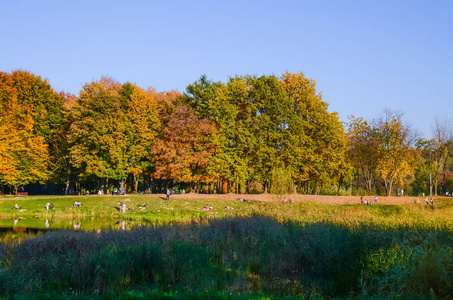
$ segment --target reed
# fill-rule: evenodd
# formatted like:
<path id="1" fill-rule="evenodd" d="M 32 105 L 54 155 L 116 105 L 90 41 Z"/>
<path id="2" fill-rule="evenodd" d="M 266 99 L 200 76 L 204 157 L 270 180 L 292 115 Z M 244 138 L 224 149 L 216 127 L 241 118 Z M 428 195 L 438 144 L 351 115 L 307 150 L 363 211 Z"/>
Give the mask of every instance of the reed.
<path id="1" fill-rule="evenodd" d="M 184 298 L 188 295 L 214 295 L 239 299 L 243 295 L 266 295 L 274 297 L 337 298 L 426 298 L 433 294 L 444 299 L 453 293 L 453 252 L 453 236 L 450 231 L 416 228 L 390 229 L 364 225 L 353 227 L 322 223 L 303 225 L 289 220 L 282 222 L 267 217 L 256 216 L 244 218 L 214 219 L 202 224 L 197 223 L 141 228 L 125 232 L 117 231 L 94 232 L 54 231 L 31 238 L 3 243 L 0 249 L 0 296 L 52 294 L 71 295 L 96 295 L 137 294 L 150 295 L 152 290 L 156 298 Z"/>

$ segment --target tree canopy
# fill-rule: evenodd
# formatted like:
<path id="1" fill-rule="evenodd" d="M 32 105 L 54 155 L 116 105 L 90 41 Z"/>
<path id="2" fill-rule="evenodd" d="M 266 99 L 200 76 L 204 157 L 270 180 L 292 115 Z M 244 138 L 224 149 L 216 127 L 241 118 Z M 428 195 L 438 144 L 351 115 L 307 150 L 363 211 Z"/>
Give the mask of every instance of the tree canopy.
<path id="1" fill-rule="evenodd" d="M 437 120 L 432 139 L 416 140 L 416 133 L 403 122 L 403 114 L 387 110 L 378 118 L 371 120 L 351 116 L 348 125 L 341 122 L 336 112 L 330 112 L 328 104 L 317 90 L 315 81 L 300 73 L 284 73 L 280 77 L 273 75 L 236 75 L 223 82 L 211 81 L 204 75 L 188 86 L 184 94 L 174 91 L 157 92 L 153 87 L 145 89 L 129 82 L 121 83 L 109 77 L 104 77 L 85 84 L 78 96 L 55 92 L 46 80 L 28 72 L 19 70 L 10 73 L 0 72 L 0 178 L 0 188 L 8 187 L 13 193 L 18 187 L 33 183 L 65 183 L 65 192 L 87 189 L 107 189 L 114 184 L 133 192 L 145 189 L 156 191 L 171 187 L 190 186 L 192 190 L 207 189 L 217 192 L 268 192 L 284 194 L 292 190 L 301 193 L 330 193 L 383 194 L 390 195 L 398 189 L 407 189 L 413 193 L 434 192 L 447 192 L 453 181 L 452 125 L 444 120 Z"/>
<path id="2" fill-rule="evenodd" d="M 40 77 L 25 71 L 15 71 L 11 74 L 0 72 L 0 109 L 1 113 L 0 118 L 0 160 L 0 182 L 6 185 L 13 186 L 16 191 L 18 186 L 36 182 L 43 182 L 48 179 L 51 172 L 52 154 L 52 141 L 53 135 L 62 122 L 61 110 L 63 102 L 63 96 L 53 91 L 48 82 Z"/>

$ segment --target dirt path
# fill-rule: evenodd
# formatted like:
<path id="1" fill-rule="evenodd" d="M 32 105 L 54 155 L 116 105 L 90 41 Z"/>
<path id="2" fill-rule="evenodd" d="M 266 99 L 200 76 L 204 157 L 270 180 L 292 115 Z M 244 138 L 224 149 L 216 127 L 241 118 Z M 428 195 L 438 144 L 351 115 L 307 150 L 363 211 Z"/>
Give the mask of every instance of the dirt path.
<path id="1" fill-rule="evenodd" d="M 237 200 L 241 198 L 248 200 L 259 201 L 278 201 L 282 198 L 277 198 L 275 195 L 265 194 L 204 194 L 188 193 L 190 194 L 172 195 L 177 199 L 210 199 Z M 341 196 L 319 195 L 290 195 L 286 198 L 296 202 L 301 201 L 314 201 L 329 204 L 356 204 L 360 203 L 360 196 Z M 414 203 L 414 199 L 418 199 L 420 203 L 423 203 L 425 197 L 419 197 L 412 196 L 398 197 L 392 196 L 390 197 L 378 196 L 378 203 L 383 204 L 403 204 Z M 373 200 L 374 204 L 374 196 L 364 196 L 363 200 Z M 434 201 L 448 198 L 442 197 L 433 197 Z"/>

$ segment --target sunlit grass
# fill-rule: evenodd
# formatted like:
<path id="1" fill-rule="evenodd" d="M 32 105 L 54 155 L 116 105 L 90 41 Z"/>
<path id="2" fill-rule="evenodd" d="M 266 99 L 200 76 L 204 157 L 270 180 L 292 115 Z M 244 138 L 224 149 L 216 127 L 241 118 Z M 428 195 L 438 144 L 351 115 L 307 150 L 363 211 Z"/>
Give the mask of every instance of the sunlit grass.
<path id="1" fill-rule="evenodd" d="M 404 228 L 421 228 L 433 230 L 453 230 L 453 206 L 448 199 L 436 200 L 436 206 L 429 206 L 421 204 L 403 204 L 397 205 L 379 204 L 366 207 L 359 204 L 327 204 L 314 201 L 303 201 L 292 203 L 283 203 L 279 201 L 256 201 L 246 202 L 210 198 L 205 196 L 198 198 L 190 199 L 178 198 L 177 194 L 167 201 L 161 195 L 128 195 L 124 196 L 82 196 L 72 197 L 52 196 L 6 197 L 0 198 L 0 217 L 7 218 L 47 218 L 57 221 L 63 219 L 69 220 L 83 218 L 119 219 L 152 224 L 202 223 L 208 220 L 239 217 L 248 217 L 256 215 L 269 217 L 280 222 L 291 221 L 304 225 L 319 223 L 326 223 L 345 226 L 351 228 L 363 226 L 373 226 L 381 229 Z M 119 201 L 126 203 L 127 210 L 125 214 L 119 212 Z M 84 206 L 70 208 L 75 199 L 80 200 Z M 55 208 L 47 211 L 44 205 L 48 202 L 54 203 Z M 208 211 L 202 211 L 206 203 L 213 208 Z M 24 208 L 19 210 L 12 209 L 15 203 Z M 224 208 L 228 205 L 234 208 L 229 211 Z"/>

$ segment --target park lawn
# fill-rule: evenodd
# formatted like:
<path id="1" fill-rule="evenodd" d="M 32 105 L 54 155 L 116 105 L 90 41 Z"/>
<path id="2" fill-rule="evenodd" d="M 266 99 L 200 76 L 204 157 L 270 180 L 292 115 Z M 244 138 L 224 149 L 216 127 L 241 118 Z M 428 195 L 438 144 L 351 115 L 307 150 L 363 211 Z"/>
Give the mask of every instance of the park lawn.
<path id="1" fill-rule="evenodd" d="M 170 200 L 166 201 L 162 195 L 150 195 L 132 194 L 134 195 L 114 196 L 23 196 L 22 197 L 10 196 L 0 197 L 0 216 L 5 217 L 17 217 L 26 216 L 59 218 L 86 217 L 94 216 L 95 217 L 115 218 L 120 217 L 124 219 L 138 220 L 158 222 L 166 220 L 167 221 L 188 222 L 192 220 L 205 219 L 228 216 L 237 216 L 237 212 L 249 211 L 248 207 L 251 203 L 238 201 L 213 199 L 204 197 L 200 199 L 180 199 L 173 195 Z M 120 201 L 126 204 L 127 209 L 125 214 L 119 212 Z M 71 207 L 75 200 L 81 201 L 83 206 L 79 207 Z M 54 205 L 54 209 L 46 210 L 46 203 L 50 202 Z M 224 211 L 227 204 L 235 208 L 231 211 Z M 203 207 L 207 204 L 213 209 L 208 211 L 203 211 Z M 23 209 L 12 209 L 16 203 Z"/>
<path id="2" fill-rule="evenodd" d="M 28 196 L 22 197 L 8 196 L 0 197 L 0 217 L 6 218 L 15 217 L 30 217 L 60 219 L 95 217 L 104 218 L 117 218 L 154 224 L 202 223 L 212 219 L 218 219 L 238 217 L 250 217 L 256 215 L 265 216 L 283 222 L 291 220 L 300 224 L 305 225 L 320 223 L 328 223 L 345 226 L 352 228 L 363 226 L 374 226 L 382 229 L 403 228 L 423 228 L 435 230 L 453 230 L 453 206 L 451 198 L 435 199 L 436 206 L 427 206 L 421 203 L 379 204 L 366 207 L 359 204 L 331 204 L 314 200 L 285 203 L 281 201 L 258 201 L 242 202 L 231 196 L 195 194 L 189 195 L 173 195 L 168 202 L 162 194 L 131 194 L 122 196 L 97 195 L 87 196 Z M 127 210 L 125 214 L 119 212 L 119 201 L 126 203 Z M 83 207 L 70 208 L 75 200 L 82 201 Z M 45 205 L 49 202 L 53 203 L 55 208 L 47 212 Z M 17 210 L 12 209 L 15 203 L 24 208 Z M 208 211 L 202 211 L 206 204 L 213 208 Z M 233 211 L 224 211 L 227 205 L 232 207 Z"/>

